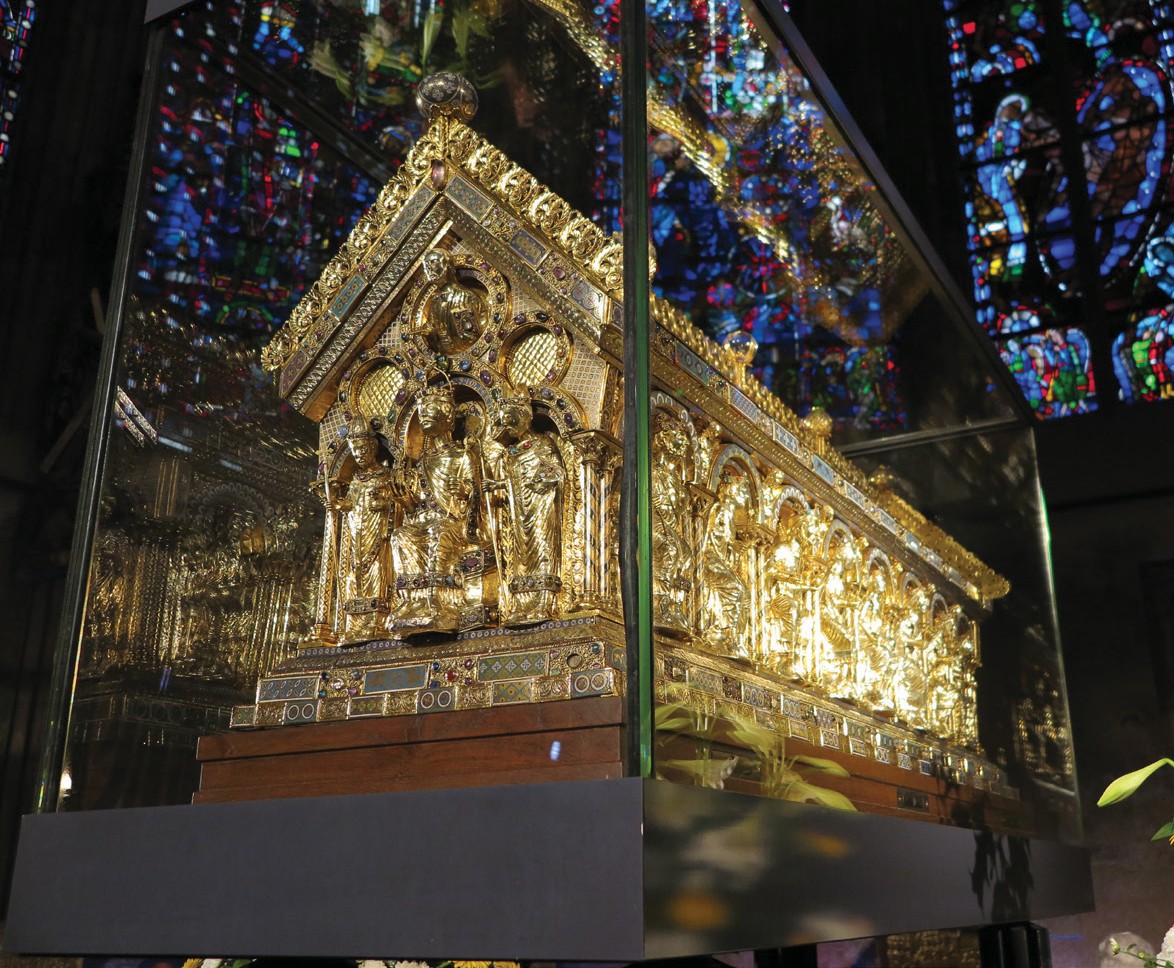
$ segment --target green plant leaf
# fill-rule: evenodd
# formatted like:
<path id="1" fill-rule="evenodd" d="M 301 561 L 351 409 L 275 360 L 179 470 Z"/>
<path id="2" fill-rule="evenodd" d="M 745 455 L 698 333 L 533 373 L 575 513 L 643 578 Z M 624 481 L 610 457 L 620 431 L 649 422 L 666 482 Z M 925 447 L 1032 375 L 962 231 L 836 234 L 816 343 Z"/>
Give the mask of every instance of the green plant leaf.
<path id="1" fill-rule="evenodd" d="M 458 58 L 463 62 L 467 59 L 472 14 L 466 9 L 462 10 L 458 9 L 453 14 L 452 30 Z"/>
<path id="2" fill-rule="evenodd" d="M 1164 765 L 1174 766 L 1174 760 L 1167 758 L 1162 758 L 1142 768 L 1119 777 L 1110 783 L 1096 803 L 1099 807 L 1118 802 L 1132 795 L 1148 777 Z"/>
<path id="3" fill-rule="evenodd" d="M 845 794 L 830 789 L 799 781 L 789 787 L 787 799 L 795 801 L 809 802 L 856 813 L 856 808 Z"/>
<path id="4" fill-rule="evenodd" d="M 444 16 L 444 9 L 438 8 L 430 13 L 423 23 L 421 57 L 421 65 L 426 66 L 432 49 L 439 35 Z"/>
<path id="5" fill-rule="evenodd" d="M 841 765 L 832 760 L 800 754 L 793 758 L 794 762 L 830 775 L 846 778 L 852 776 L 850 772 Z"/>
<path id="6" fill-rule="evenodd" d="M 657 731 L 677 733 L 695 730 L 698 726 L 699 716 L 693 709 L 682 703 L 667 703 L 656 706 L 654 714 L 654 726 Z"/>
<path id="7" fill-rule="evenodd" d="M 762 755 L 781 757 L 783 744 L 781 736 L 775 731 L 750 722 L 731 718 L 731 735 L 749 748 Z"/>
<path id="8" fill-rule="evenodd" d="M 1165 840 L 1172 840 L 1174 843 L 1174 819 L 1164 825 L 1155 833 L 1151 839 L 1152 841 Z"/>

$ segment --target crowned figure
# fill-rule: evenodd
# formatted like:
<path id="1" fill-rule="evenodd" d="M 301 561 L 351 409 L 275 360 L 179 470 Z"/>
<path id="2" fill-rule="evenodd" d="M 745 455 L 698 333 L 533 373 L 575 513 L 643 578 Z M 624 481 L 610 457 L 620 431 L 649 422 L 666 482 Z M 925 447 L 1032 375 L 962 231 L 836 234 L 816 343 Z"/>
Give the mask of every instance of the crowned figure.
<path id="1" fill-rule="evenodd" d="M 476 513 L 471 462 L 464 443 L 453 439 L 455 409 L 451 384 L 446 380 L 425 386 L 415 407 L 424 444 L 418 457 L 401 459 L 392 478 L 393 498 L 402 509 L 401 524 L 393 530 L 390 541 L 395 573 L 396 605 L 390 618 L 391 633 L 401 637 L 426 632 L 454 632 L 461 626 L 463 600 L 458 565 L 470 528 L 470 516 Z"/>

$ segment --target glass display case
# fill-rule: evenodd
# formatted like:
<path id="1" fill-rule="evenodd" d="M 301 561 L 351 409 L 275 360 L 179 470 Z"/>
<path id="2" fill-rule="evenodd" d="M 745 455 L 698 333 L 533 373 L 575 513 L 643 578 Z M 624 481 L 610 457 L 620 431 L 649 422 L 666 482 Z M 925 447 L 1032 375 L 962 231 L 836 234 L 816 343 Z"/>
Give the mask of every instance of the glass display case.
<path id="1" fill-rule="evenodd" d="M 1080 836 L 1070 732 L 1030 414 L 779 4 L 649 2 L 647 40 L 621 75 L 621 42 L 639 41 L 639 14 L 608 0 L 194 3 L 155 28 L 119 277 L 112 300 L 106 403 L 91 443 L 92 489 L 75 556 L 75 600 L 56 680 L 61 694 L 42 807 L 64 811 L 275 795 L 253 762 L 246 778 L 200 787 L 197 741 L 230 734 L 299 737 L 327 723 L 428 720 L 422 731 L 457 730 L 463 713 L 502 714 L 458 768 L 422 767 L 415 786 L 637 776 L 851 810 L 1068 842 Z M 396 788 L 340 780 L 300 788 L 300 794 Z M 536 752 L 500 737 L 512 731 L 543 736 Z M 615 728 L 586 744 L 584 725 Z"/>

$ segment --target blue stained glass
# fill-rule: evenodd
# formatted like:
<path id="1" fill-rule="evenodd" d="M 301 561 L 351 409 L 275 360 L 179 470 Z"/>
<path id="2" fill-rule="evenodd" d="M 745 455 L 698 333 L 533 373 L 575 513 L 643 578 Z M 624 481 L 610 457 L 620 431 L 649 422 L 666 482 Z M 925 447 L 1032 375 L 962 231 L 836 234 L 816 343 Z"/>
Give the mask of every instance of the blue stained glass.
<path id="1" fill-rule="evenodd" d="M 1169 108 L 1169 78 L 1156 64 L 1128 60 L 1107 64 L 1097 75 L 1087 94 L 1078 102 L 1077 121 L 1090 135 L 1084 146 L 1087 188 L 1092 214 L 1100 221 L 1095 231 L 1101 275 L 1110 281 L 1133 265 L 1157 213 L 1152 206 L 1169 181 L 1171 153 L 1174 146 L 1168 124 L 1162 116 Z"/>
<path id="2" fill-rule="evenodd" d="M 271 66 L 281 62 L 296 63 L 305 52 L 305 47 L 296 35 L 294 29 L 297 23 L 297 14 L 288 3 L 271 2 L 261 4 L 258 23 L 253 40 L 253 47 Z"/>
<path id="3" fill-rule="evenodd" d="M 206 55 L 180 48 L 170 53 L 166 71 L 196 80 L 191 84 L 165 84 L 151 169 L 151 196 L 145 209 L 145 255 L 137 270 L 137 293 L 161 298 L 184 315 L 215 324 L 225 333 L 248 343 L 269 333 L 273 319 L 286 317 L 331 250 L 335 249 L 360 214 L 374 201 L 376 190 L 362 175 L 326 158 L 316 138 L 282 118 L 262 99 L 205 69 Z"/>
<path id="4" fill-rule="evenodd" d="M 999 316 L 997 326 L 998 334 L 1010 334 L 1042 328 L 1043 324 L 1039 310 L 1033 307 L 1025 305 L 1018 305 L 1013 310 Z"/>
<path id="5" fill-rule="evenodd" d="M 1104 49 L 1110 42 L 1110 38 L 1103 25 L 1099 16 L 1087 10 L 1081 0 L 1068 0 L 1064 7 L 1063 22 L 1068 36 L 1081 42 L 1096 52 L 1098 62 L 1102 63 L 1112 55 Z"/>
<path id="6" fill-rule="evenodd" d="M 956 83 L 964 79 L 970 83 L 978 83 L 993 77 L 1006 76 L 1041 63 L 1042 19 L 1039 14 L 1037 3 L 1026 0 L 1004 0 L 1004 2 L 973 5 L 964 13 L 951 4 L 947 4 L 947 26 L 950 38 L 951 64 Z"/>
<path id="7" fill-rule="evenodd" d="M 1036 415 L 1043 420 L 1090 412 L 1097 408 L 1088 342 L 1084 333 L 1076 327 L 1010 337 L 1000 342 L 1000 354 Z"/>
<path id="8" fill-rule="evenodd" d="M 0 172 L 8 158 L 11 146 L 11 127 L 18 108 L 22 87 L 21 78 L 30 35 L 36 18 L 36 0 L 24 0 L 20 3 L 9 0 L 0 0 Z"/>
<path id="9" fill-rule="evenodd" d="M 1174 397 L 1174 307 L 1168 306 L 1147 314 L 1116 337 L 1112 345 L 1113 365 L 1119 388 L 1119 397 L 1129 403 L 1157 401 Z"/>
<path id="10" fill-rule="evenodd" d="M 1143 266 L 1142 280 L 1152 283 L 1168 298 L 1174 299 L 1174 234 L 1167 234 L 1151 239 L 1147 246 Z"/>
<path id="11" fill-rule="evenodd" d="M 1077 253 L 1075 240 L 1070 236 L 1055 236 L 1041 243 L 1041 247 L 1047 254 L 1051 262 L 1062 271 L 1069 272 L 1075 269 Z"/>

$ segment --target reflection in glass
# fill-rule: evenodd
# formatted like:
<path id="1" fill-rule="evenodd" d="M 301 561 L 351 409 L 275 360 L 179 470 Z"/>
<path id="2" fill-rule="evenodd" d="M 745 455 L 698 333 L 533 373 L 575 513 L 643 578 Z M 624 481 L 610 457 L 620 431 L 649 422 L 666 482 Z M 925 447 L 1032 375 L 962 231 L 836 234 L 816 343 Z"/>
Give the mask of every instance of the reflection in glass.
<path id="1" fill-rule="evenodd" d="M 287 653 L 308 618 L 321 511 L 301 484 L 313 459 L 313 436 L 301 417 L 280 405 L 259 368 L 258 349 L 297 301 L 361 209 L 375 197 L 373 183 L 329 153 L 315 137 L 231 77 L 203 45 L 185 43 L 182 29 L 166 52 L 131 288 L 131 309 L 124 322 L 115 416 L 92 563 L 67 758 L 74 779 L 70 802 L 88 806 L 185 799 L 190 795 L 192 748 L 197 735 L 225 727 L 231 705 L 247 694 L 257 675 Z M 126 744 L 143 747 L 152 767 L 129 783 L 118 767 Z"/>
<path id="2" fill-rule="evenodd" d="M 650 214 L 657 261 L 654 287 L 718 341 L 738 331 L 752 334 L 759 347 L 754 372 L 799 413 L 819 405 L 841 426 L 885 431 L 905 425 L 907 417 L 901 397 L 900 364 L 891 341 L 908 313 L 924 293 L 924 286 L 873 200 L 873 186 L 855 161 L 841 149 L 833 129 L 804 77 L 785 53 L 769 47 L 737 0 L 718 0 L 700 5 L 665 2 L 651 3 L 653 87 L 651 105 L 652 196 Z"/>

